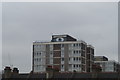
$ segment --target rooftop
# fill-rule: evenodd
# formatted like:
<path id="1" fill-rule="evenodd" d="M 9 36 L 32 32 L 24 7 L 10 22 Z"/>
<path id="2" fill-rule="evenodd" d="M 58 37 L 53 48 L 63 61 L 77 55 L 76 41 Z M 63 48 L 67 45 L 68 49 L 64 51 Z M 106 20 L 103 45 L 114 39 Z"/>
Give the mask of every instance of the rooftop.
<path id="1" fill-rule="evenodd" d="M 77 40 L 79 41 L 69 41 L 57 42 L 50 42 L 38 41 L 33 41 L 33 44 L 39 43 L 42 44 L 62 44 L 63 42 L 63 44 L 67 43 L 65 44 L 74 43 L 83 43 L 88 44 L 86 42 L 82 40 Z"/>

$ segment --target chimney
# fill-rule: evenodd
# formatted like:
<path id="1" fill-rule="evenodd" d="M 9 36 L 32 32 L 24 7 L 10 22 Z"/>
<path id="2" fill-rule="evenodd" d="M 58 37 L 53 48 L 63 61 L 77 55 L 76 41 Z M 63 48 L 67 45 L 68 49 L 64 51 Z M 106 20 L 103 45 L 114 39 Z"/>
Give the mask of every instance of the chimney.
<path id="1" fill-rule="evenodd" d="M 13 73 L 15 74 L 19 74 L 19 72 L 18 68 L 13 68 Z"/>
<path id="2" fill-rule="evenodd" d="M 7 66 L 7 68 L 6 66 L 4 70 L 4 74 L 3 78 L 10 78 L 11 76 L 11 72 L 12 74 L 11 69 L 11 68 Z"/>

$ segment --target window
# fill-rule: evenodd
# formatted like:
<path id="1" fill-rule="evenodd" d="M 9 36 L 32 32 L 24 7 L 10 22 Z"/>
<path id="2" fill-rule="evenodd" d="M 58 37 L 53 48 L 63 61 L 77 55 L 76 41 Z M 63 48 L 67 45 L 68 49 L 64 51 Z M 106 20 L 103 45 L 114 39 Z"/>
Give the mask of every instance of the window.
<path id="1" fill-rule="evenodd" d="M 38 54 L 41 55 L 41 52 Z"/>
<path id="2" fill-rule="evenodd" d="M 39 61 L 41 61 L 41 58 L 39 58 Z"/>
<path id="3" fill-rule="evenodd" d="M 76 53 L 74 50 L 74 55 Z"/>
<path id="4" fill-rule="evenodd" d="M 75 52 L 78 53 L 78 50 Z"/>
<path id="5" fill-rule="evenodd" d="M 74 67 L 75 69 L 75 64 Z"/>
<path id="6" fill-rule="evenodd" d="M 64 47 L 64 44 L 61 44 L 61 47 Z"/>
<path id="7" fill-rule="evenodd" d="M 52 53 L 51 51 L 50 55 L 54 54 Z"/>
<path id="8" fill-rule="evenodd" d="M 38 62 L 38 57 L 37 60 Z"/>
<path id="9" fill-rule="evenodd" d="M 64 55 L 64 51 L 61 51 L 61 55 Z"/>
<path id="10" fill-rule="evenodd" d="M 75 45 L 78 47 L 78 44 Z"/>
<path id="11" fill-rule="evenodd" d="M 80 49 L 79 52 L 80 53 L 81 53 Z"/>
<path id="12" fill-rule="evenodd" d="M 64 61 L 64 58 L 61 58 L 62 61 Z"/>
<path id="13" fill-rule="evenodd" d="M 76 61 L 78 61 L 78 57 L 76 57 Z"/>
<path id="14" fill-rule="evenodd" d="M 69 60 L 70 62 L 70 57 Z"/>
<path id="15" fill-rule="evenodd" d="M 73 44 L 74 47 L 77 45 Z"/>
<path id="16" fill-rule="evenodd" d="M 61 68 L 64 68 L 64 65 L 61 65 Z"/>
<path id="17" fill-rule="evenodd" d="M 75 66 L 78 68 L 78 65 Z"/>
<path id="18" fill-rule="evenodd" d="M 74 60 L 75 62 L 75 58 L 74 56 Z"/>

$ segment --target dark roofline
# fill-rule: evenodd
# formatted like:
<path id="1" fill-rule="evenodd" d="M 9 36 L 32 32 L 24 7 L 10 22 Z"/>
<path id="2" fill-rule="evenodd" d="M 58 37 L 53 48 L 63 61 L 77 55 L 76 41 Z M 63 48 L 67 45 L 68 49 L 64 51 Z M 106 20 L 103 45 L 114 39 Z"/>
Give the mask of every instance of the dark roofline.
<path id="1" fill-rule="evenodd" d="M 102 57 L 107 58 L 106 56 L 93 56 L 96 57 L 101 57 L 104 58 Z"/>

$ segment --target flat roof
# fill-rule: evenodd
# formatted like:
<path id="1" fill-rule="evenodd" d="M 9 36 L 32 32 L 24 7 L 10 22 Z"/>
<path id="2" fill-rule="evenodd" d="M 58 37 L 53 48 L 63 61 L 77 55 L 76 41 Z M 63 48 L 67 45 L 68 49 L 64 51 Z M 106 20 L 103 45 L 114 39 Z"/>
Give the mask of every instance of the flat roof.
<path id="1" fill-rule="evenodd" d="M 34 46 L 35 45 L 40 44 L 64 44 L 77 43 L 81 43 L 88 44 L 84 41 L 80 40 L 81 41 L 69 41 L 57 42 L 45 42 L 37 41 L 33 41 Z"/>
<path id="2" fill-rule="evenodd" d="M 92 45 L 87 45 L 87 47 L 95 48 L 92 46 Z"/>
<path id="3" fill-rule="evenodd" d="M 114 60 L 109 60 L 107 61 L 93 61 L 96 62 L 104 63 L 107 62 L 111 62 L 120 63 Z"/>
<path id="4" fill-rule="evenodd" d="M 102 58 L 108 58 L 105 56 L 94 56 L 95 58 L 99 58 L 97 57 Z"/>

